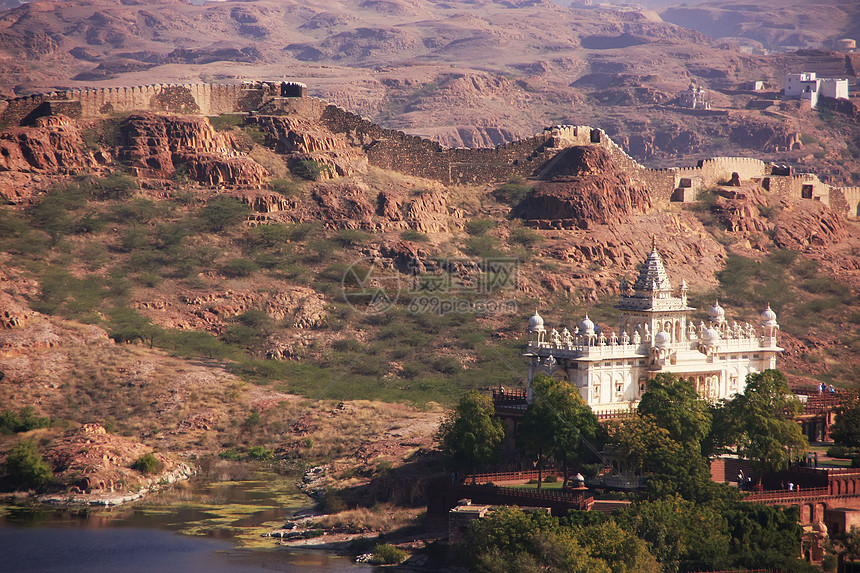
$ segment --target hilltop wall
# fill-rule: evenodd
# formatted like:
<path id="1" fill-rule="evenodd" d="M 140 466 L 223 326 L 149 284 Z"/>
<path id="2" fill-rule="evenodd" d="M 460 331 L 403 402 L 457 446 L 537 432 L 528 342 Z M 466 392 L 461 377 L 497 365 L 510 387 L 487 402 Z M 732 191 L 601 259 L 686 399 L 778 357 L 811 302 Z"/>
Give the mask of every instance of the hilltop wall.
<path id="1" fill-rule="evenodd" d="M 250 82 L 242 84 L 213 84 L 205 83 L 183 84 L 156 84 L 140 86 L 59 91 L 28 96 L 0 102 L 0 128 L 32 123 L 36 117 L 47 115 L 57 107 L 62 108 L 63 113 L 77 119 L 108 117 L 113 114 L 140 111 L 147 111 L 186 114 L 217 115 L 225 113 L 248 112 L 257 110 L 267 101 L 284 95 L 294 87 L 302 84 L 283 82 Z"/>
<path id="2" fill-rule="evenodd" d="M 805 198 L 822 201 L 845 216 L 860 217 L 860 193 L 856 187 L 832 188 L 811 174 L 779 174 L 779 169 L 770 169 L 762 160 L 740 157 L 719 157 L 700 161 L 697 166 L 663 169 L 649 169 L 638 163 L 601 130 L 587 126 L 555 126 L 531 137 L 492 148 L 474 149 L 450 149 L 430 140 L 395 130 L 385 129 L 367 119 L 319 99 L 307 97 L 306 85 L 290 82 L 247 82 L 242 84 L 155 84 L 142 86 L 61 91 L 34 95 L 0 102 L 0 128 L 30 124 L 38 117 L 58 113 L 81 119 L 108 117 L 114 114 L 142 111 L 196 115 L 217 115 L 227 113 L 294 114 L 321 122 L 332 132 L 344 134 L 350 143 L 363 149 L 370 163 L 378 167 L 449 183 L 478 185 L 521 177 L 540 178 L 559 159 L 558 150 L 575 145 L 596 145 L 606 149 L 620 168 L 649 189 L 656 206 L 674 200 L 695 200 L 697 189 L 712 187 L 730 179 L 734 173 L 747 180 L 761 180 L 765 187 L 789 200 Z M 695 181 L 694 186 L 680 189 L 683 180 Z"/>

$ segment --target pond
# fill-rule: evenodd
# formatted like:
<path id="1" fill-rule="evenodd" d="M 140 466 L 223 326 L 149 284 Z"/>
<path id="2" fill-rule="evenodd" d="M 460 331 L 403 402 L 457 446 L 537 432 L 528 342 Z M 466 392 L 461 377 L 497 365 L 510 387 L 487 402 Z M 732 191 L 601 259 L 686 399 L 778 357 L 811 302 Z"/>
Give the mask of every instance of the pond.
<path id="1" fill-rule="evenodd" d="M 304 571 L 373 571 L 372 567 L 354 565 L 347 559 L 323 552 L 287 550 L 261 534 L 282 525 L 293 512 L 309 506 L 309 500 L 294 487 L 296 478 L 261 472 L 248 480 L 229 482 L 209 482 L 198 480 L 129 505 L 108 509 L 56 509 L 40 507 L 0 506 L 0 569 L 19 572 L 182 571 L 220 572 Z"/>

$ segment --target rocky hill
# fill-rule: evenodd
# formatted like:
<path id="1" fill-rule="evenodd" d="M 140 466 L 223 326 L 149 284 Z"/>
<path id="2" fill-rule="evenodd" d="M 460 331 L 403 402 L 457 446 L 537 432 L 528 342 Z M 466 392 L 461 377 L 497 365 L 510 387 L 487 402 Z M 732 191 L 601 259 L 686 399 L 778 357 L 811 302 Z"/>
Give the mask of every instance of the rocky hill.
<path id="1" fill-rule="evenodd" d="M 486 147 L 527 137 L 549 124 L 599 125 L 638 160 L 657 166 L 721 155 L 745 155 L 782 163 L 802 164 L 848 185 L 856 175 L 860 136 L 855 123 L 803 110 L 778 96 L 786 71 L 816 71 L 820 74 L 856 79 L 857 57 L 831 51 L 833 40 L 852 35 L 857 18 L 852 2 L 831 3 L 810 21 L 807 6 L 797 3 L 767 11 L 776 44 L 792 43 L 800 51 L 759 56 L 742 51 L 737 42 L 717 38 L 723 35 L 766 37 L 765 22 L 739 5 L 717 8 L 707 4 L 656 11 L 563 6 L 550 2 L 461 2 L 397 1 L 350 3 L 313 2 L 212 2 L 197 6 L 183 2 L 131 3 L 107 0 L 79 1 L 25 3 L 0 15 L 0 71 L 0 94 L 8 97 L 60 88 L 131 86 L 156 82 L 233 81 L 283 77 L 307 82 L 314 94 L 389 127 L 431 138 L 447 146 Z M 713 107 L 721 112 L 692 116 L 672 106 L 691 80 L 708 89 Z M 706 29 L 710 20 L 727 25 L 726 30 L 699 32 L 670 22 Z M 745 85 L 759 79 L 769 86 L 765 93 L 751 93 Z"/>
<path id="2" fill-rule="evenodd" d="M 855 108 L 813 113 L 792 102 L 739 90 L 742 80 L 780 77 L 786 61 L 847 61 L 831 51 L 760 59 L 643 13 L 567 9 L 548 3 L 364 2 L 364 6 L 273 2 L 152 5 L 74 1 L 29 3 L 0 15 L 1 84 L 8 95 L 41 94 L 0 103 L 0 394 L 10 413 L 31 406 L 55 425 L 32 433 L 66 485 L 101 492 L 148 487 L 149 482 L 128 469 L 133 457 L 151 449 L 187 457 L 160 459 L 171 472 L 194 456 L 277 456 L 278 460 L 343 459 L 364 451 L 367 469 L 382 455 L 400 459 L 430 445 L 440 403 L 451 403 L 466 389 L 522 385 L 524 320 L 538 306 L 551 324 L 575 325 L 585 312 L 610 331 L 621 278 L 631 278 L 655 235 L 673 281 L 686 280 L 699 319 L 716 296 L 740 321 L 753 320 L 767 303 L 779 313 L 784 367 L 794 376 L 847 386 L 860 384 L 857 338 L 860 234 L 857 219 Z M 734 107 L 696 116 L 666 105 L 692 78 L 711 88 L 714 102 Z M 296 84 L 234 81 L 252 74 L 270 77 L 286 70 L 337 105 L 292 93 Z M 361 400 L 404 402 L 413 406 L 378 406 Z M 489 48 L 495 56 L 475 59 L 476 50 Z M 227 76 L 225 84 L 191 81 Z"/>

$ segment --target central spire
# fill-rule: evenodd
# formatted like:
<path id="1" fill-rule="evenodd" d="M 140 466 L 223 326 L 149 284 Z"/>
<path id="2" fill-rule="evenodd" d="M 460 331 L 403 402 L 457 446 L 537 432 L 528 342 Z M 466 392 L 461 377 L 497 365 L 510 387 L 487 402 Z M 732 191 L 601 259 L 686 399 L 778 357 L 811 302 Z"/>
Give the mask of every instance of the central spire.
<path id="1" fill-rule="evenodd" d="M 633 287 L 635 291 L 645 292 L 664 291 L 671 291 L 672 287 L 664 266 L 662 259 L 656 247 L 656 236 L 652 236 L 652 250 L 643 262 L 639 270 L 639 275 Z"/>

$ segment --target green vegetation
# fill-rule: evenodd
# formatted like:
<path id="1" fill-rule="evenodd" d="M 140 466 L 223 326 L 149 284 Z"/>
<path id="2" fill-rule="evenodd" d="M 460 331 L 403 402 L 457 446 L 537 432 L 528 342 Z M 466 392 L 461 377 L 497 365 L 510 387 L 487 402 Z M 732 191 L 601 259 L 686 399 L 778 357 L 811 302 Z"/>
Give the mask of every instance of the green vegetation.
<path id="1" fill-rule="evenodd" d="M 406 559 L 407 554 L 404 550 L 389 544 L 379 544 L 374 547 L 372 561 L 374 564 L 387 565 L 399 564 Z"/>
<path id="2" fill-rule="evenodd" d="M 297 197 L 302 191 L 302 187 L 301 183 L 292 179 L 282 178 L 278 178 L 270 180 L 270 185 L 273 190 L 287 197 Z"/>
<path id="3" fill-rule="evenodd" d="M 492 229 L 494 229 L 497 225 L 496 221 L 489 219 L 472 219 L 466 223 L 466 231 L 473 236 L 482 236 Z"/>
<path id="4" fill-rule="evenodd" d="M 53 481 L 53 473 L 40 454 L 36 442 L 31 440 L 23 440 L 14 445 L 7 453 L 6 462 L 6 478 L 11 486 L 15 488 L 32 489 L 42 489 Z"/>
<path id="5" fill-rule="evenodd" d="M 724 426 L 732 430 L 725 442 L 738 444 L 741 455 L 756 462 L 760 476 L 766 472 L 776 472 L 787 468 L 790 460 L 799 457 L 808 450 L 808 441 L 793 418 L 802 411 L 802 405 L 790 390 L 786 376 L 777 370 L 767 370 L 763 372 L 748 375 L 745 392 L 726 404 L 724 408 L 729 423 Z"/>
<path id="6" fill-rule="evenodd" d="M 588 461 L 600 449 L 605 438 L 605 433 L 591 410 L 581 398 L 578 391 L 567 383 L 558 381 L 543 375 L 537 375 L 530 381 L 534 399 L 526 410 L 518 426 L 517 435 L 518 446 L 528 455 L 536 459 L 538 471 L 538 490 L 544 481 L 542 472 L 546 458 L 554 460 L 562 469 L 564 474 L 563 485 L 567 485 L 571 473 L 579 468 L 581 464 Z"/>
<path id="7" fill-rule="evenodd" d="M 443 452 L 455 466 L 464 470 L 470 470 L 474 474 L 480 466 L 496 459 L 499 453 L 498 448 L 504 438 L 505 432 L 503 421 L 495 417 L 493 402 L 488 396 L 472 391 L 463 396 L 458 405 L 441 424 L 437 437 Z"/>
<path id="8" fill-rule="evenodd" d="M 238 200 L 230 197 L 222 196 L 218 196 L 208 202 L 206 206 L 201 209 L 199 213 L 199 218 L 204 229 L 210 232 L 218 233 L 223 231 L 227 228 L 245 220 L 250 212 L 249 207 L 245 204 Z"/>
<path id="9" fill-rule="evenodd" d="M 208 119 L 213 128 L 219 131 L 227 131 L 235 127 L 241 127 L 244 123 L 245 119 L 244 115 L 238 114 L 223 114 L 216 116 L 210 116 Z"/>
<path id="10" fill-rule="evenodd" d="M 157 474 L 162 470 L 163 465 L 157 457 L 152 453 L 148 453 L 139 457 L 132 465 L 132 469 L 144 474 Z"/>
<path id="11" fill-rule="evenodd" d="M 808 571 L 810 566 L 797 558 L 802 542 L 797 508 L 780 508 L 743 503 L 736 488 L 711 482 L 707 454 L 737 438 L 744 452 L 765 467 L 776 468 L 795 438 L 782 417 L 792 407 L 785 399 L 784 377 L 774 370 L 751 376 L 747 394 L 734 400 L 742 405 L 728 415 L 750 417 L 740 432 L 756 433 L 755 444 L 748 445 L 743 435 L 721 435 L 730 425 L 715 422 L 724 408 L 714 408 L 698 397 L 691 383 L 665 373 L 651 380 L 639 407 L 639 416 L 612 424 L 608 438 L 614 452 L 648 475 L 648 488 L 639 501 L 608 516 L 594 512 L 571 512 L 562 520 L 539 512 L 524 512 L 515 508 L 502 509 L 470 524 L 465 538 L 469 564 L 476 571 L 568 570 L 659 571 L 666 572 L 739 569 L 765 567 L 786 571 Z M 534 455 L 552 455 L 554 443 L 561 447 L 570 428 L 578 428 L 578 438 L 597 421 L 585 419 L 567 424 L 576 414 L 563 412 L 572 407 L 575 413 L 579 395 L 563 383 L 544 377 L 534 377 L 535 398 L 516 429 Z M 577 445 L 567 442 L 567 451 L 577 451 Z"/>
<path id="12" fill-rule="evenodd" d="M 514 206 L 518 204 L 531 192 L 532 188 L 521 179 L 514 179 L 500 186 L 493 193 L 493 195 L 499 202 Z"/>
<path id="13" fill-rule="evenodd" d="M 301 160 L 291 167 L 291 172 L 295 175 L 311 181 L 318 181 L 324 178 L 331 176 L 331 168 L 326 164 L 316 160 Z"/>
<path id="14" fill-rule="evenodd" d="M 51 419 L 48 417 L 40 417 L 36 415 L 36 409 L 32 406 L 24 406 L 17 413 L 11 410 L 5 410 L 0 413 L 0 434 L 9 434 L 25 432 L 40 428 L 45 428 L 51 426 Z"/>
<path id="15" fill-rule="evenodd" d="M 856 393 L 848 399 L 844 400 L 836 410 L 836 418 L 830 432 L 832 438 L 837 445 L 846 448 L 860 449 L 860 401 Z"/>

